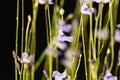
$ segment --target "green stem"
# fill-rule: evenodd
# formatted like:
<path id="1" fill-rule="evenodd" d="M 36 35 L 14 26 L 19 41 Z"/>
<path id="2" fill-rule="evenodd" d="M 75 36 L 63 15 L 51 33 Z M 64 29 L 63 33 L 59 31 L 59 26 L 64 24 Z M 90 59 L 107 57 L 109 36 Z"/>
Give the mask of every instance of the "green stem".
<path id="1" fill-rule="evenodd" d="M 48 17 L 49 27 L 50 39 L 50 44 L 52 40 L 52 34 L 51 21 L 50 15 L 49 4 L 48 7 Z"/>
<path id="2" fill-rule="evenodd" d="M 84 35 L 84 30 L 83 26 L 84 28 L 83 21 L 83 16 L 81 14 L 81 21 L 82 27 L 81 25 L 82 29 L 82 37 L 83 49 L 84 59 L 85 71 L 86 80 L 88 80 L 87 73 L 87 68 L 86 59 L 87 61 L 86 57 L 85 48 Z"/>
<path id="3" fill-rule="evenodd" d="M 26 32 L 25 45 L 25 52 L 27 52 L 28 48 L 28 35 L 30 24 L 31 21 L 28 17 L 28 20 Z M 27 16 L 30 17 L 30 16 L 31 15 Z"/>
<path id="4" fill-rule="evenodd" d="M 99 68 L 99 66 L 100 60 L 99 62 L 100 56 L 99 58 L 102 48 L 100 49 L 101 46 L 100 43 L 101 45 L 100 38 L 101 33 L 100 33 L 102 25 L 102 13 L 104 4 L 102 3 L 99 4 L 99 9 L 100 13 L 99 16 L 100 18 L 99 27 L 98 40 L 98 47 L 97 45 L 98 49 L 97 47 L 98 53 L 98 57 L 97 61 L 98 59 L 97 64 L 97 72 Z"/>
<path id="5" fill-rule="evenodd" d="M 18 55 L 18 31 L 19 19 L 19 0 L 17 0 L 17 8 L 16 21 L 16 35 L 15 48 L 16 55 Z M 17 71 L 16 63 L 15 65 L 15 80 L 18 80 Z M 17 59 L 15 59 L 15 63 L 17 62 Z"/>
<path id="6" fill-rule="evenodd" d="M 23 53 L 23 49 L 24 39 L 24 0 L 22 0 L 22 34 L 21 38 L 22 36 L 21 41 L 21 55 Z"/>
<path id="7" fill-rule="evenodd" d="M 112 5 L 113 4 L 109 4 L 109 8 L 110 20 L 110 29 L 111 41 L 111 58 L 110 71 L 112 69 L 114 61 L 114 38 L 113 31 L 114 33 L 113 20 L 113 14 L 112 10 L 113 12 Z"/>
<path id="8" fill-rule="evenodd" d="M 76 80 L 77 74 L 81 61 L 82 54 L 80 54 L 78 64 L 76 69 L 75 74 L 74 80 Z"/>
<path id="9" fill-rule="evenodd" d="M 46 25 L 46 29 L 47 41 L 47 45 L 49 46 L 50 45 L 49 42 L 49 36 L 48 32 L 49 34 L 48 29 L 48 24 L 47 17 L 46 8 L 45 10 L 45 19 Z"/>

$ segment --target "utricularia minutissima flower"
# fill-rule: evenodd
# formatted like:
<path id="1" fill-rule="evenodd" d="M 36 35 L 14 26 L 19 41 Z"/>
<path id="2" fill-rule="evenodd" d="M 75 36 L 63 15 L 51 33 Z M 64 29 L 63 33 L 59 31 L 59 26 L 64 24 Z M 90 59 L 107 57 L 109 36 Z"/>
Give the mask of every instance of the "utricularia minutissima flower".
<path id="1" fill-rule="evenodd" d="M 117 77 L 112 75 L 110 72 L 110 70 L 106 70 L 105 77 L 104 75 L 104 80 L 117 80 Z"/>
<path id="2" fill-rule="evenodd" d="M 69 75 L 68 76 L 66 70 L 63 73 L 61 73 L 57 71 L 53 71 L 53 74 L 52 75 L 54 77 L 55 80 L 63 80 L 64 78 L 65 80 L 71 80 L 70 76 Z M 65 78 L 66 78 L 66 79 Z"/>
<path id="3" fill-rule="evenodd" d="M 84 3 L 81 7 L 80 10 L 82 14 L 92 15 L 93 12 L 94 14 L 94 8 L 89 8 L 87 4 Z"/>

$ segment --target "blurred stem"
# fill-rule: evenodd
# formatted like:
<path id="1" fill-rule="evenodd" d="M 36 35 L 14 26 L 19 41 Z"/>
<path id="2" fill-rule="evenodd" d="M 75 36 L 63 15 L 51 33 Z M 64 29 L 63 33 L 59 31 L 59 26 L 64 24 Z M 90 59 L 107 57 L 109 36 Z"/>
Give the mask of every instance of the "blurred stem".
<path id="1" fill-rule="evenodd" d="M 100 31 L 101 31 L 102 25 L 102 13 L 104 4 L 102 3 L 100 3 L 100 20 L 99 27 L 99 31 Z M 98 34 L 99 34 L 98 39 L 98 55 L 100 55 L 100 48 L 101 47 L 100 43 L 101 45 L 100 41 L 100 37 L 101 33 L 99 32 Z"/>
<path id="2" fill-rule="evenodd" d="M 81 61 L 82 54 L 80 54 L 79 57 L 79 59 L 77 67 L 75 71 L 75 75 L 74 80 L 76 80 L 77 74 Z"/>
<path id="3" fill-rule="evenodd" d="M 50 40 L 50 44 L 52 40 L 52 34 L 51 21 L 50 15 L 49 4 L 47 9 L 48 11 L 48 16 L 49 28 Z"/>
<path id="4" fill-rule="evenodd" d="M 109 3 L 109 8 L 110 20 L 110 29 L 111 41 L 111 60 L 110 69 L 111 71 L 113 66 L 114 60 L 114 37 L 113 33 L 114 33 L 113 20 L 113 12 L 112 3 Z M 113 1 L 114 1 L 115 0 L 113 0 Z"/>
<path id="5" fill-rule="evenodd" d="M 22 36 L 21 41 L 21 55 L 23 52 L 24 40 L 24 0 L 22 0 L 22 34 L 21 38 Z"/>
<path id="6" fill-rule="evenodd" d="M 58 54 L 56 54 L 56 70 L 59 71 L 58 59 Z"/>
<path id="7" fill-rule="evenodd" d="M 85 74 L 86 80 L 88 80 L 87 73 L 87 68 L 86 59 L 87 61 L 86 57 L 85 48 L 84 35 L 84 30 L 83 19 L 83 15 L 81 15 L 81 21 L 82 27 L 81 25 L 82 29 L 82 38 L 83 48 L 84 60 L 85 70 Z"/>
<path id="8" fill-rule="evenodd" d="M 48 29 L 48 24 L 47 17 L 46 8 L 45 10 L 45 18 L 46 26 L 46 30 L 47 40 L 47 44 L 49 47 L 49 35 L 48 32 L 49 34 Z"/>
<path id="9" fill-rule="evenodd" d="M 24 67 L 23 62 L 21 65 L 21 69 L 20 74 L 21 72 L 20 76 L 20 80 L 22 80 L 22 78 L 23 74 L 22 76 Z"/>
<path id="10" fill-rule="evenodd" d="M 102 11 L 103 11 L 103 6 L 105 5 L 103 3 L 99 3 L 99 10 L 100 12 L 99 12 L 100 14 L 99 14 L 99 17 L 100 17 L 100 22 L 99 21 L 98 46 L 97 46 L 98 48 L 97 48 L 97 51 L 98 51 L 98 59 L 97 59 L 97 72 L 99 68 L 99 63 L 101 62 L 99 61 L 100 58 L 99 56 L 100 56 L 100 53 L 101 53 L 103 46 L 102 46 L 102 48 L 101 48 L 101 45 L 100 44 L 102 44 L 100 43 L 100 35 L 102 34 L 100 32 L 101 31 L 101 27 L 102 27 Z M 100 49 L 101 48 L 101 49 Z"/>
<path id="11" fill-rule="evenodd" d="M 117 77 L 117 74 L 118 70 L 119 72 L 118 67 L 120 67 L 120 49 L 119 47 L 118 55 L 118 59 L 117 64 L 115 68 L 115 74 Z"/>
<path id="12" fill-rule="evenodd" d="M 23 80 L 27 80 L 25 79 L 26 77 L 26 73 L 25 64 L 23 64 L 24 69 L 23 70 Z"/>
<path id="13" fill-rule="evenodd" d="M 16 36 L 15 47 L 16 57 L 18 54 L 18 31 L 19 19 L 19 0 L 17 0 L 17 7 L 16 20 Z M 17 59 L 15 59 L 15 80 L 18 80 L 17 72 L 18 73 L 16 65 L 17 61 Z"/>
<path id="14" fill-rule="evenodd" d="M 47 56 L 49 56 L 49 79 L 52 80 L 52 54 L 51 53 Z"/>
<path id="15" fill-rule="evenodd" d="M 31 47 L 31 52 L 34 57 L 35 57 L 36 49 L 36 22 L 37 16 L 38 6 L 38 2 L 35 2 L 33 6 L 33 14 L 32 27 L 31 26 L 32 30 L 32 34 Z M 31 80 L 34 80 L 34 65 L 32 65 L 31 70 Z"/>

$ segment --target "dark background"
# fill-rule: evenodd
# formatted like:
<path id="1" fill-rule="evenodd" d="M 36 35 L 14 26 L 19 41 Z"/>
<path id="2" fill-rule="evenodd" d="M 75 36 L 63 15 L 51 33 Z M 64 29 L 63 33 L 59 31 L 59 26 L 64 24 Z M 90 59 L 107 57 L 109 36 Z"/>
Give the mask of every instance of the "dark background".
<path id="1" fill-rule="evenodd" d="M 0 68 L 1 72 L 0 76 L 1 80 L 3 79 L 4 80 L 14 80 L 14 60 L 12 56 L 12 52 L 15 48 L 15 37 L 16 21 L 16 5 L 17 7 L 16 2 L 18 0 L 12 0 L 14 1 L 8 0 L 10 1 L 6 1 L 2 4 L 6 3 L 6 5 L 2 6 L 1 13 L 2 13 L 1 18 L 2 16 L 1 23 L 2 21 L 0 32 L 1 36 L 0 37 L 1 41 L 0 42 L 1 47 L 0 52 Z M 43 14 L 44 16 L 44 6 L 39 6 L 40 8 L 38 12 L 39 15 L 37 19 L 38 19 L 37 26 L 37 48 L 39 48 L 39 50 L 37 50 L 37 53 L 43 52 L 41 51 L 45 48 L 46 44 L 45 41 L 46 43 L 46 38 L 44 37 L 45 35 L 45 29 L 44 25 L 45 25 L 44 19 L 45 21 Z M 76 1 L 77 0 L 65 0 L 65 4 L 64 9 L 65 9 L 65 13 L 64 17 L 65 16 L 69 13 L 73 12 L 74 10 L 75 5 Z M 27 15 L 32 13 L 31 8 L 31 0 L 25 0 L 25 21 L 27 20 Z M 81 70 L 79 70 L 80 72 L 80 76 L 84 76 L 84 71 L 82 70 L 84 66 L 81 66 Z M 120 23 L 120 5 L 119 7 L 118 18 L 117 23 Z M 117 42 L 117 47 L 114 47 L 117 49 L 120 44 L 118 43 Z M 39 74 L 38 75 L 35 76 L 40 80 L 40 78 Z M 40 73 L 42 71 L 38 71 L 38 73 Z M 25 25 L 26 25 L 27 22 L 25 22 Z M 52 10 L 52 5 L 51 8 Z M 82 61 L 83 63 L 83 58 Z M 82 80 L 84 80 L 83 78 Z M 40 27 L 41 26 L 43 27 Z"/>

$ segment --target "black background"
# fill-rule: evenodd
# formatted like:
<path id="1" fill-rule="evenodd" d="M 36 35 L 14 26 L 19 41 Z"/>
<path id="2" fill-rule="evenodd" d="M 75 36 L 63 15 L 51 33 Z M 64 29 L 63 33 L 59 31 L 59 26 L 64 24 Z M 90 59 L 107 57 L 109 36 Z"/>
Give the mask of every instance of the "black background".
<path id="1" fill-rule="evenodd" d="M 14 60 L 12 56 L 12 52 L 15 48 L 15 37 L 16 21 L 16 0 L 11 0 L 3 2 L 3 6 L 0 8 L 2 8 L 1 11 L 2 15 L 1 13 L 1 22 L 0 37 L 1 41 L 0 42 L 1 49 L 0 50 L 0 71 L 1 69 L 0 74 L 1 72 L 0 77 L 1 79 L 0 80 L 14 80 Z M 40 48 L 37 53 L 43 52 L 41 51 L 44 49 L 46 45 L 45 41 L 46 43 L 46 38 L 44 37 L 45 35 L 45 28 L 43 26 L 45 25 L 44 18 L 45 17 L 41 15 L 44 15 L 44 6 L 40 6 L 40 8 L 38 12 L 39 15 L 37 19 L 38 19 L 37 26 L 37 36 L 40 36 L 38 37 L 37 38 L 37 47 Z M 65 0 L 65 7 L 64 5 L 65 12 L 65 16 L 69 13 L 73 12 L 74 10 L 75 5 L 76 1 L 77 0 Z M 32 13 L 30 12 L 32 12 L 30 8 L 31 8 L 31 0 L 25 0 L 25 22 L 27 19 L 27 15 Z M 119 10 L 118 15 L 117 19 L 118 17 L 117 23 L 120 23 L 120 4 L 119 6 Z M 80 72 L 80 76 L 84 76 L 84 72 L 82 71 Z M 38 75 L 35 76 L 40 80 L 39 74 Z M 120 44 L 117 43 L 116 45 L 119 46 Z M 38 73 L 42 72 L 40 71 L 38 71 Z M 25 24 L 26 26 L 26 21 Z M 41 25 L 42 27 L 40 27 Z M 83 67 L 82 65 L 81 67 Z M 80 69 L 82 70 L 82 68 Z M 82 80 L 84 80 L 83 78 Z M 52 9 L 52 6 L 51 7 Z"/>

